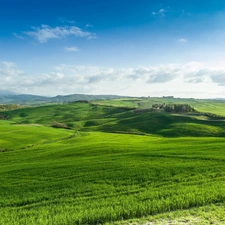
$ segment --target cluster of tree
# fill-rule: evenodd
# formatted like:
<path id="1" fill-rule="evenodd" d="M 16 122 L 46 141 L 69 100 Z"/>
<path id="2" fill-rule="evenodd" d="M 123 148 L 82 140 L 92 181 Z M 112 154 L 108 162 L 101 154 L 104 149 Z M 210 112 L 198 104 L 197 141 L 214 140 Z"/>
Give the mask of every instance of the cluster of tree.
<path id="1" fill-rule="evenodd" d="M 174 98 L 174 96 L 163 96 L 163 98 Z"/>
<path id="2" fill-rule="evenodd" d="M 11 116 L 7 115 L 0 114 L 0 120 L 8 120 L 10 117 Z"/>
<path id="3" fill-rule="evenodd" d="M 159 110 L 167 112 L 196 112 L 196 110 L 188 104 L 168 104 L 162 103 L 164 104 L 156 104 L 152 105 L 152 109 L 155 110 Z"/>
<path id="4" fill-rule="evenodd" d="M 53 122 L 52 127 L 56 128 L 60 128 L 69 129 L 68 125 L 64 123 L 57 122 Z"/>
<path id="5" fill-rule="evenodd" d="M 154 109 L 150 108 L 136 108 L 138 109 L 134 109 L 133 112 L 138 113 L 151 112 L 156 111 Z"/>
<path id="6" fill-rule="evenodd" d="M 220 115 L 215 114 L 206 112 L 202 112 L 201 114 L 205 116 L 219 119 L 225 119 L 225 117 Z"/>
<path id="7" fill-rule="evenodd" d="M 152 112 L 156 111 L 173 112 L 177 112 L 175 113 L 184 112 L 197 112 L 194 108 L 187 104 L 168 104 L 162 103 L 164 104 L 154 104 L 153 103 L 152 108 L 148 108 L 142 109 L 144 108 L 138 108 L 133 111 L 138 113 L 142 112 Z"/>
<path id="8" fill-rule="evenodd" d="M 95 103 L 90 103 L 89 101 L 90 105 L 97 107 L 98 106 L 113 107 L 118 109 L 129 110 L 134 110 L 137 108 L 130 106 L 121 106 L 104 104 L 103 102 L 103 104 Z"/>
<path id="9" fill-rule="evenodd" d="M 21 105 L 13 104 L 0 104 L 0 111 L 6 111 L 18 109 L 23 107 L 19 106 Z"/>
<path id="10" fill-rule="evenodd" d="M 80 100 L 76 101 L 71 102 L 73 103 L 76 102 L 85 103 L 89 103 L 89 101 L 87 100 Z"/>

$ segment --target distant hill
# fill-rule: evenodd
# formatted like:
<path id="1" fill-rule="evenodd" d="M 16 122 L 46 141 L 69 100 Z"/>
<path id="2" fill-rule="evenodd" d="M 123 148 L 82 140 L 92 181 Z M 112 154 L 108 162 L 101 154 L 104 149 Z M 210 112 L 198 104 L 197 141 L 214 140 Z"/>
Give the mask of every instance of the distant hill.
<path id="1" fill-rule="evenodd" d="M 0 96 L 4 96 L 17 95 L 18 93 L 6 90 L 0 90 Z"/>
<path id="2" fill-rule="evenodd" d="M 53 102 L 69 102 L 85 100 L 89 101 L 94 100 L 107 100 L 114 99 L 125 98 L 125 96 L 109 95 L 93 95 L 77 94 L 73 94 L 71 95 L 67 95 L 65 96 L 59 95 L 50 99 Z"/>
<path id="3" fill-rule="evenodd" d="M 64 95 L 60 95 L 53 97 L 49 97 L 34 95 L 25 94 L 21 94 L 15 93 L 10 91 L 0 90 L 0 104 L 13 104 L 30 105 L 34 105 L 50 103 L 63 103 L 76 101 L 85 100 L 89 101 L 92 100 L 108 100 L 117 98 L 124 98 L 123 96 L 111 95 L 94 95 L 76 94 L 68 95 L 62 96 Z"/>
<path id="4" fill-rule="evenodd" d="M 0 94 L 0 104 L 25 104 L 23 105 L 30 104 L 37 104 L 44 103 L 49 101 L 49 98 L 47 97 L 33 95 L 19 94 L 7 94 L 9 95 L 4 94 Z"/>

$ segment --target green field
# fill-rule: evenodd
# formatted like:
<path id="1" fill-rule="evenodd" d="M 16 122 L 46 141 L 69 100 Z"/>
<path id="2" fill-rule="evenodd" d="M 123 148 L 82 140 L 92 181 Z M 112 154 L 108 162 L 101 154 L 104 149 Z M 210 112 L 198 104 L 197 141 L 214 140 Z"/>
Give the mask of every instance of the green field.
<path id="1" fill-rule="evenodd" d="M 207 117 L 200 114 L 178 114 L 159 112 L 136 112 L 131 108 L 122 106 L 118 107 L 109 106 L 105 101 L 101 101 L 107 105 L 95 105 L 91 103 L 73 103 L 61 105 L 53 105 L 19 109 L 2 113 L 5 117 L 9 117 L 11 121 L 17 124 L 39 124 L 51 126 L 55 122 L 63 123 L 69 128 L 78 131 L 86 132 L 89 131 L 94 131 L 124 133 L 141 134 L 154 135 L 166 137 L 177 137 L 192 136 L 197 137 L 204 136 L 202 137 L 212 136 L 225 137 L 225 120 Z M 120 100 L 112 100 L 112 102 L 118 101 L 124 103 Z"/>
<path id="2" fill-rule="evenodd" d="M 69 104 L 44 106 L 20 109 L 4 112 L 4 116 L 9 116 L 9 120 L 0 120 L 0 224 L 9 225 L 18 225 L 33 224 L 37 225 L 110 224 L 129 224 L 128 219 L 147 217 L 156 219 L 157 215 L 161 217 L 177 210 L 189 209 L 214 204 L 220 204 L 219 210 L 214 210 L 219 216 L 224 210 L 223 205 L 225 198 L 225 121 L 196 115 L 182 114 L 177 115 L 160 112 L 153 112 L 135 113 L 131 108 L 135 105 L 121 105 L 117 107 L 109 106 L 109 102 L 99 105 L 78 102 Z M 68 129 L 52 128 L 53 122 L 64 123 Z M 182 216 L 187 211 L 179 211 Z M 217 217 L 222 221 L 224 216 Z M 117 100 L 112 101 L 112 106 Z M 196 210 L 194 215 L 198 217 Z M 213 103 L 212 108 L 217 104 Z M 221 111 L 225 110 L 225 106 Z"/>
<path id="3" fill-rule="evenodd" d="M 182 98 L 154 97 L 148 98 L 145 97 L 141 98 L 128 98 L 111 100 L 93 101 L 94 103 L 98 104 L 116 106 L 138 107 L 143 108 L 148 108 L 157 103 L 164 103 L 169 104 L 167 103 L 184 104 L 188 104 L 195 108 L 197 110 L 201 112 L 207 112 L 217 114 L 223 116 L 225 116 L 225 109 L 224 104 L 225 106 L 225 101 L 223 100 L 196 99 L 186 98 L 187 99 Z"/>

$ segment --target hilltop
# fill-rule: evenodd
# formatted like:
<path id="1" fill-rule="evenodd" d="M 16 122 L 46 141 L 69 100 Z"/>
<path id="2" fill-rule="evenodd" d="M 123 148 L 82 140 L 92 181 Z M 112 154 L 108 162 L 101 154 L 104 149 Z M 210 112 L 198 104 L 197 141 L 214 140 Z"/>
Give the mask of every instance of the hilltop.
<path id="1" fill-rule="evenodd" d="M 164 104 L 163 107 L 156 108 L 156 104 L 144 109 L 137 105 L 142 104 L 142 100 L 132 99 L 122 98 L 124 99 L 109 100 L 105 101 L 80 101 L 63 104 L 48 105 L 25 108 L 20 108 L 9 111 L 5 111 L 1 113 L 1 118 L 6 118 L 11 121 L 18 124 L 40 124 L 50 126 L 57 126 L 78 131 L 94 131 L 124 133 L 148 135 L 157 135 L 166 137 L 189 136 L 225 136 L 225 124 L 224 117 L 211 113 L 197 112 L 194 108 L 187 104 Z M 116 102 L 117 106 L 112 106 Z M 157 104 L 157 106 L 162 106 L 162 105 Z"/>
<path id="2" fill-rule="evenodd" d="M 110 95 L 94 95 L 78 94 L 64 95 L 60 95 L 52 97 L 40 96 L 39 95 L 21 94 L 9 91 L 1 90 L 0 91 L 0 104 L 11 104 L 30 105 L 37 105 L 55 103 L 61 103 L 77 101 L 84 100 L 89 100 L 87 101 L 94 100 L 114 99 L 124 98 L 124 96 Z"/>

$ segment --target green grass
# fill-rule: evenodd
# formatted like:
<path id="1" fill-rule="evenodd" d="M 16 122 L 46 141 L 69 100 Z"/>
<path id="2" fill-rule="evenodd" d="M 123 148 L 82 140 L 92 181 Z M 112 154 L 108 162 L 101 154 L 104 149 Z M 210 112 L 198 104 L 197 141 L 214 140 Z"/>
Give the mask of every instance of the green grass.
<path id="1" fill-rule="evenodd" d="M 167 213 L 164 213 L 153 216 L 149 216 L 141 218 L 122 221 L 116 222 L 112 224 L 116 225 L 144 225 L 149 224 L 153 225 L 172 224 L 176 225 L 180 224 L 191 225 L 207 225 L 214 224 L 221 225 L 225 224 L 225 205 L 223 204 L 213 204 L 205 206 L 192 208 L 188 210 L 179 210 Z"/>
<path id="2" fill-rule="evenodd" d="M 117 99 L 110 101 L 111 100 L 94 101 L 94 103 L 102 105 L 107 105 L 116 106 L 127 107 L 146 108 L 150 108 L 154 104 L 163 104 L 161 103 L 170 104 L 188 104 L 190 105 L 200 112 L 206 112 L 215 114 L 223 116 L 225 116 L 225 101 L 223 100 L 218 100 L 198 99 L 194 99 L 188 98 L 190 99 L 180 98 L 170 98 L 154 97 L 148 98 L 135 98 Z"/>
<path id="3" fill-rule="evenodd" d="M 74 131 L 66 131 L 62 129 L 55 129 L 36 124 L 32 124 L 22 125 L 13 124 L 7 121 L 1 121 L 0 119 L 0 151 L 7 151 L 17 149 L 21 149 L 28 148 L 32 146 L 44 143 L 50 143 L 55 141 L 56 140 L 60 140 L 64 138 L 67 138 L 74 135 Z"/>
<path id="4" fill-rule="evenodd" d="M 105 105 L 117 107 L 124 107 L 137 108 L 138 106 L 138 104 L 141 100 L 141 98 L 124 98 L 120 99 L 104 100 L 95 100 L 91 102 L 94 104 L 101 105 Z"/>
<path id="5" fill-rule="evenodd" d="M 109 134 L 98 132 L 80 133 L 70 139 L 54 141 L 53 143 L 43 143 L 28 149 L 0 152 L 1 161 L 0 174 L 0 224 L 55 224 L 98 224 L 150 215 L 214 203 L 223 202 L 225 198 L 225 169 L 224 138 L 168 138 L 114 134 Z M 65 130 L 70 136 L 70 131 Z"/>
<path id="6" fill-rule="evenodd" d="M 127 224 L 129 219 L 146 217 L 145 221 L 157 221 L 157 217 L 169 216 L 169 221 L 176 219 L 175 212 L 180 212 L 182 218 L 185 214 L 184 209 L 189 209 L 189 214 L 194 215 L 192 209 L 203 206 L 221 203 L 219 209 L 212 212 L 221 212 L 225 198 L 225 122 L 200 115 L 159 113 L 153 112 L 136 113 L 130 108 L 137 104 L 141 107 L 140 99 L 132 99 L 114 100 L 110 103 L 120 106 L 95 105 L 87 103 L 73 103 L 61 105 L 54 105 L 26 108 L 3 112 L 4 116 L 11 116 L 8 121 L 0 120 L 0 224 L 9 225 L 54 225 L 95 224 Z M 71 129 L 52 128 L 54 122 L 66 124 Z M 207 216 L 213 218 L 213 213 Z M 147 103 L 148 99 L 141 99 Z"/>
<path id="7" fill-rule="evenodd" d="M 168 137 L 193 136 L 214 136 L 225 137 L 225 121 L 223 121 L 197 115 L 187 114 L 174 114 L 154 112 L 145 112 L 137 113 L 128 108 L 120 108 L 101 105 L 94 105 L 86 103 L 70 103 L 72 104 L 58 105 L 44 106 L 32 108 L 27 108 L 4 112 L 4 116 L 9 116 L 11 121 L 18 124 L 31 124 L 29 123 L 40 124 L 50 126 L 55 122 L 64 124 L 74 130 L 79 131 L 96 131 L 109 132 L 126 133 L 141 134 L 154 135 Z"/>

